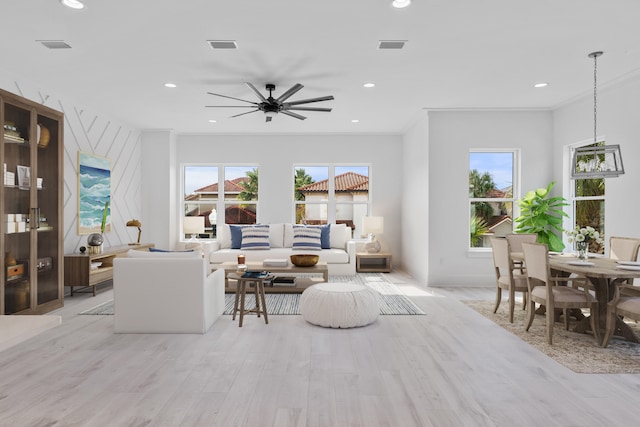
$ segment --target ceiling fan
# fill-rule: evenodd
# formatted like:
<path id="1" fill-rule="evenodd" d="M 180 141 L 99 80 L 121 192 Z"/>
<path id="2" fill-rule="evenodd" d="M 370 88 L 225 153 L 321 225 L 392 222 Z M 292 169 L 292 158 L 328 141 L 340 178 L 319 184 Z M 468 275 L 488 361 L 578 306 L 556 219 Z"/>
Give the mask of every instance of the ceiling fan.
<path id="1" fill-rule="evenodd" d="M 229 96 L 208 92 L 212 95 L 249 103 L 250 105 L 205 106 L 207 107 L 222 108 L 254 108 L 253 110 L 231 116 L 232 118 L 259 111 L 265 112 L 266 118 L 266 122 L 270 122 L 276 114 L 280 113 L 302 120 L 306 119 L 306 117 L 292 111 L 308 111 L 331 112 L 332 108 L 310 107 L 298 106 L 304 104 L 332 100 L 335 98 L 332 96 L 328 96 L 285 102 L 289 98 L 305 86 L 298 83 L 282 94 L 277 98 L 272 97 L 272 93 L 275 89 L 275 84 L 266 84 L 266 90 L 270 92 L 267 98 L 260 93 L 253 84 L 246 82 L 245 84 L 249 87 L 258 98 L 260 102 L 249 101 Z"/>

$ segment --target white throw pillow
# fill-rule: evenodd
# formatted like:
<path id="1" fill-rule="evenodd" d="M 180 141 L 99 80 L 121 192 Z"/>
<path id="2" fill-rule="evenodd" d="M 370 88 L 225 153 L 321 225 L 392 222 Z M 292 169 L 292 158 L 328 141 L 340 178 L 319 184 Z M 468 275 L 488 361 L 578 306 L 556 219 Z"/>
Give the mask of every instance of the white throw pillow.
<path id="1" fill-rule="evenodd" d="M 351 238 L 350 233 L 350 228 L 347 227 L 346 224 L 331 224 L 330 231 L 330 244 L 331 248 L 338 249 L 346 249 L 347 241 Z"/>
<path id="2" fill-rule="evenodd" d="M 279 223 L 277 224 L 269 224 L 269 239 L 271 248 L 283 248 L 284 232 L 284 224 Z"/>
<path id="3" fill-rule="evenodd" d="M 230 228 L 228 224 L 218 224 L 216 228 L 216 239 L 221 249 L 229 249 L 231 246 L 231 237 Z"/>
<path id="4" fill-rule="evenodd" d="M 287 248 L 291 248 L 293 243 L 293 224 L 289 223 L 285 223 L 284 226 L 284 234 L 283 247 Z"/>
<path id="5" fill-rule="evenodd" d="M 292 250 L 321 250 L 321 230 L 317 227 L 311 227 L 297 226 L 293 228 L 293 237 Z"/>

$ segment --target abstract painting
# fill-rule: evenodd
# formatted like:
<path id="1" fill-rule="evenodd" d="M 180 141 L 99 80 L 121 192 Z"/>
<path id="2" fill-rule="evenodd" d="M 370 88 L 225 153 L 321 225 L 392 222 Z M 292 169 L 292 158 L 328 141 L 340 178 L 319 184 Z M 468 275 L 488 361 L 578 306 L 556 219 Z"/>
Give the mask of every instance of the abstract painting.
<path id="1" fill-rule="evenodd" d="M 105 231 L 110 231 L 111 227 L 111 163 L 110 159 L 83 152 L 78 152 L 78 193 L 79 197 L 78 208 L 78 235 L 84 235 L 94 233 L 100 233 L 104 210 L 107 203 L 107 215 Z"/>

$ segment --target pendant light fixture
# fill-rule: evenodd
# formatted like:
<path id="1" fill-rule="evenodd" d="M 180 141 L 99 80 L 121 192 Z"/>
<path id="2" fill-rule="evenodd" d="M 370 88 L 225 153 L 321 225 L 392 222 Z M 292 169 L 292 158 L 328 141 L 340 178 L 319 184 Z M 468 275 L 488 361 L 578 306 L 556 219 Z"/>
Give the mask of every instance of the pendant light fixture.
<path id="1" fill-rule="evenodd" d="M 593 144 L 589 146 L 576 148 L 573 157 L 571 173 L 571 179 L 577 179 L 604 178 L 616 177 L 624 173 L 624 169 L 619 145 L 598 145 L 597 136 L 597 58 L 604 54 L 598 51 L 588 54 L 588 58 L 593 58 L 594 62 L 594 115 Z"/>

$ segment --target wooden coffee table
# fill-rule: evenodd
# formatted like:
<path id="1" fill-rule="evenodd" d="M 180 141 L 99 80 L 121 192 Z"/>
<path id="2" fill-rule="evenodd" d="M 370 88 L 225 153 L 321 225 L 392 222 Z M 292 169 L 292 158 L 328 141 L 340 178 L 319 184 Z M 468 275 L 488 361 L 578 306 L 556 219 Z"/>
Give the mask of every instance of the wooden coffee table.
<path id="1" fill-rule="evenodd" d="M 279 273 L 289 276 L 296 276 L 296 273 L 318 275 L 322 275 L 321 282 L 328 282 L 329 278 L 327 262 L 318 262 L 315 266 L 309 267 L 298 267 L 291 264 L 285 267 L 264 266 L 261 262 L 246 263 L 248 270 L 268 271 L 277 276 Z M 265 293 L 302 293 L 306 288 L 315 283 L 319 283 L 319 278 L 310 277 L 312 278 L 305 278 L 297 281 L 295 286 L 265 286 Z M 237 262 L 223 262 L 219 268 L 224 268 L 225 274 L 225 292 L 235 292 L 235 282 L 232 278 L 233 286 L 230 285 L 229 274 L 237 272 Z"/>

